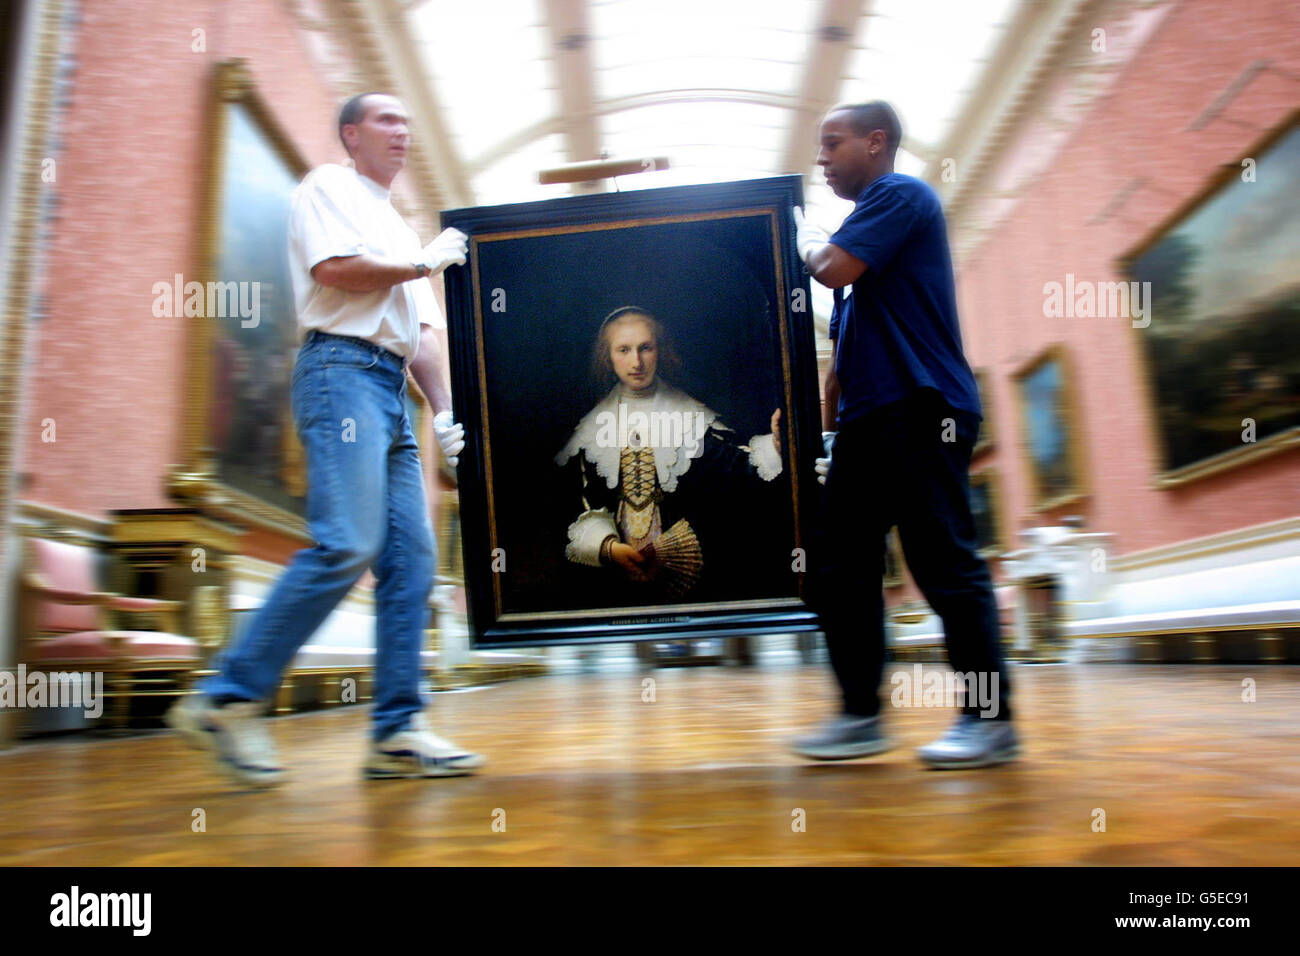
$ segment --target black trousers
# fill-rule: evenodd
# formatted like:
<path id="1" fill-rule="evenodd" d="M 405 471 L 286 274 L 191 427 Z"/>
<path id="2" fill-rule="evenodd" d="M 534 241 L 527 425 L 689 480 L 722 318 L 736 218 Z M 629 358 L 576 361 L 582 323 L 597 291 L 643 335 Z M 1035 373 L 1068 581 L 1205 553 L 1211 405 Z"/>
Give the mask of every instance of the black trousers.
<path id="1" fill-rule="evenodd" d="M 1010 719 L 1009 682 L 1001 651 L 998 612 L 987 565 L 977 553 L 976 534 L 969 503 L 968 470 L 979 422 L 975 415 L 950 407 L 935 390 L 921 389 L 905 400 L 880 408 L 840 428 L 825 489 L 819 556 L 814 558 L 812 602 L 821 615 L 834 671 L 843 692 L 846 714 L 876 716 L 885 654 L 883 576 L 886 535 L 897 524 L 907 568 L 930 606 L 942 620 L 950 665 L 960 674 L 997 675 L 998 719 Z M 964 713 L 979 714 L 979 700 L 968 699 L 962 704 Z"/>

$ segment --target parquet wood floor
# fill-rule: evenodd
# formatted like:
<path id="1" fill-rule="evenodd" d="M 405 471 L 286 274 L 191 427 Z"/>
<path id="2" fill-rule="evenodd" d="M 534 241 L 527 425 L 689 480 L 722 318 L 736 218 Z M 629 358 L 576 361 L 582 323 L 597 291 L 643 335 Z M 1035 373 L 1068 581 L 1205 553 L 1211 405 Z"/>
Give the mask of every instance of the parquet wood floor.
<path id="1" fill-rule="evenodd" d="M 367 782 L 359 774 L 368 723 L 367 710 L 356 707 L 276 719 L 270 725 L 290 770 L 290 780 L 276 791 L 240 792 L 168 731 L 121 739 L 66 739 L 27 743 L 0 755 L 0 863 L 7 865 L 672 865 L 685 864 L 1300 865 L 1300 668 L 1284 666 L 1083 666 L 1017 667 L 1015 704 L 1025 753 L 1016 765 L 962 772 L 925 771 L 911 750 L 942 732 L 952 713 L 942 709 L 885 709 L 899 749 L 868 761 L 810 765 L 786 753 L 784 743 L 834 709 L 834 683 L 826 667 L 701 668 L 543 677 L 436 697 L 432 714 L 438 731 L 489 756 L 490 765 L 469 778 Z M 1255 679 L 1256 702 L 1242 702 L 1242 680 Z M 654 678 L 655 702 L 643 702 L 644 678 Z M 206 832 L 193 832 L 194 809 L 205 811 Z M 1092 829 L 1097 808 L 1105 811 L 1105 833 Z"/>

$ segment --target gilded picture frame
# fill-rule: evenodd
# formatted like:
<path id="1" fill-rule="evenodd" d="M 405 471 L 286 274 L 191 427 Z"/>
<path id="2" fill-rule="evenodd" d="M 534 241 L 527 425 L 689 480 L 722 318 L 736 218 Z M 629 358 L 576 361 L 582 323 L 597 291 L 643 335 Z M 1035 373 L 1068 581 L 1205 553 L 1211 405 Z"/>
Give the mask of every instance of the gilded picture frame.
<path id="1" fill-rule="evenodd" d="M 1228 164 L 1118 262 L 1129 281 L 1148 285 L 1149 324 L 1134 328 L 1143 372 L 1144 403 L 1159 465 L 1153 482 L 1156 488 L 1174 488 L 1300 447 L 1300 381 L 1294 372 L 1300 359 L 1300 338 L 1294 331 L 1300 308 L 1300 280 L 1293 265 L 1300 254 L 1300 202 L 1293 184 L 1300 169 L 1300 110 L 1244 150 L 1241 162 Z"/>
<path id="2" fill-rule="evenodd" d="M 969 478 L 972 516 L 976 526 L 980 556 L 986 558 L 999 555 L 1006 550 L 1006 538 L 1002 524 L 1001 492 L 998 472 L 992 467 L 986 467 L 971 472 Z"/>
<path id="3" fill-rule="evenodd" d="M 1088 495 L 1085 463 L 1082 444 L 1082 422 L 1068 350 L 1063 343 L 1054 343 L 1024 365 L 1013 377 L 1016 384 L 1021 441 L 1021 458 L 1027 470 L 1035 510 L 1041 512 L 1077 502 Z"/>
<path id="4" fill-rule="evenodd" d="M 168 478 L 171 494 L 211 514 L 306 542 L 310 540 L 305 520 L 305 460 L 292 418 L 288 393 L 297 347 L 296 315 L 288 272 L 287 237 L 289 195 L 310 166 L 256 88 L 246 60 L 235 58 L 218 62 L 212 69 L 206 113 L 205 158 L 200 186 L 199 255 L 191 274 L 183 277 L 186 298 L 194 283 L 206 294 L 201 314 L 186 314 L 188 341 L 181 461 Z"/>

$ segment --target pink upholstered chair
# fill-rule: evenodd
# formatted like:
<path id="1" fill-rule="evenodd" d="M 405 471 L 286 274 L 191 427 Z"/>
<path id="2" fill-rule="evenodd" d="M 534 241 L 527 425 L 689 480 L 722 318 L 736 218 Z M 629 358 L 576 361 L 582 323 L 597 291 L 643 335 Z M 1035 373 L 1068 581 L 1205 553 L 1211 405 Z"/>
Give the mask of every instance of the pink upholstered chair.
<path id="1" fill-rule="evenodd" d="M 95 550 L 69 542 L 26 537 L 22 582 L 22 609 L 19 632 L 19 660 L 31 669 L 58 671 L 100 671 L 104 672 L 105 722 L 116 730 L 126 726 L 133 697 L 174 696 L 184 693 L 202 656 L 197 641 L 177 634 L 175 621 L 180 602 L 123 596 L 98 590 L 95 569 Z M 162 630 L 114 630 L 115 619 L 141 614 L 152 616 Z"/>

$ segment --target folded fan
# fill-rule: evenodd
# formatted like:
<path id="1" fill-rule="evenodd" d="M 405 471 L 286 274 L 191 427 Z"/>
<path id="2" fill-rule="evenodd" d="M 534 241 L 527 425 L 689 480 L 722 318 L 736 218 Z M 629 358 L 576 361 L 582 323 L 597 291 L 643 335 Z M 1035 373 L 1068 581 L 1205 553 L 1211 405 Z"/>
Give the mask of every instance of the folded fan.
<path id="1" fill-rule="evenodd" d="M 650 574 L 661 578 L 670 596 L 679 597 L 688 593 L 700 578 L 703 565 L 701 548 L 695 533 L 686 520 L 681 518 L 655 540 L 641 548 L 639 553 L 645 557 L 653 569 Z"/>

